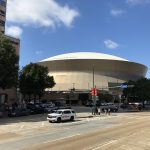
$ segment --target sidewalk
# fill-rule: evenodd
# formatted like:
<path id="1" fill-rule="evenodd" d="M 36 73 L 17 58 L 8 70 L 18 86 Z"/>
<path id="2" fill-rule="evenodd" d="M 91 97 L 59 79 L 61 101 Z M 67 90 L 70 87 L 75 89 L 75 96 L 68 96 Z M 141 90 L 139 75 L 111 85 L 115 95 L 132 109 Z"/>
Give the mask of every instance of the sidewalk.
<path id="1" fill-rule="evenodd" d="M 78 119 L 79 118 L 89 118 L 102 117 L 109 117 L 107 116 L 111 117 L 110 116 L 114 116 L 114 113 L 110 113 L 110 115 L 109 114 L 101 113 L 100 115 L 96 114 L 97 115 L 93 115 L 90 113 L 76 113 Z M 115 114 L 115 116 L 116 116 L 116 115 Z"/>
<path id="2" fill-rule="evenodd" d="M 95 116 L 90 113 L 76 113 L 78 119 L 79 118 L 91 118 Z"/>

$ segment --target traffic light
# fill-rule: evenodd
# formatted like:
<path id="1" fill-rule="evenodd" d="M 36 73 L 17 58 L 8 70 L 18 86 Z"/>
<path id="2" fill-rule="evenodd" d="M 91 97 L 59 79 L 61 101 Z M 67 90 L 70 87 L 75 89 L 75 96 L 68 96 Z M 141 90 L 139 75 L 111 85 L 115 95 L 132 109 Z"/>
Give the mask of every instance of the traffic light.
<path id="1" fill-rule="evenodd" d="M 97 95 L 97 89 L 95 87 L 95 92 L 94 93 L 96 97 Z"/>
<path id="2" fill-rule="evenodd" d="M 94 93 L 95 95 L 93 88 L 91 91 L 91 95 L 94 96 Z"/>
<path id="3" fill-rule="evenodd" d="M 97 89 L 96 88 L 92 88 L 91 95 L 93 96 L 97 96 Z"/>

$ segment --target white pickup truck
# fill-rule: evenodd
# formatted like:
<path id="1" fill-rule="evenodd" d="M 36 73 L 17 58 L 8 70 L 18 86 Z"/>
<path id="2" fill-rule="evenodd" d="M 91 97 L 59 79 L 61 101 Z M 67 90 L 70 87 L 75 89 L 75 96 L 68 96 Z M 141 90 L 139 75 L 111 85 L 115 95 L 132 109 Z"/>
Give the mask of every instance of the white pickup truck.
<path id="1" fill-rule="evenodd" d="M 74 110 L 70 109 L 59 109 L 61 110 L 57 110 L 53 113 L 48 114 L 47 119 L 49 122 L 59 122 L 67 120 L 69 120 L 73 121 L 74 120 L 76 115 Z"/>

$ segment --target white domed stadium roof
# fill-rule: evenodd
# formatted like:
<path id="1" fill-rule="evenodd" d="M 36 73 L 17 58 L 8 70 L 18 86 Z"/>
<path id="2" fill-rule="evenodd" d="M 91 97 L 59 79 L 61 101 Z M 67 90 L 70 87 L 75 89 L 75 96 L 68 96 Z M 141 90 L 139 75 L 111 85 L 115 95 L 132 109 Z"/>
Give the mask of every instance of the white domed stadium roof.
<path id="1" fill-rule="evenodd" d="M 62 60 L 78 59 L 97 59 L 112 60 L 127 61 L 128 61 L 128 60 L 115 56 L 101 53 L 91 52 L 77 52 L 73 53 L 68 53 L 60 55 L 59 55 L 45 59 L 40 62 L 47 61 Z"/>

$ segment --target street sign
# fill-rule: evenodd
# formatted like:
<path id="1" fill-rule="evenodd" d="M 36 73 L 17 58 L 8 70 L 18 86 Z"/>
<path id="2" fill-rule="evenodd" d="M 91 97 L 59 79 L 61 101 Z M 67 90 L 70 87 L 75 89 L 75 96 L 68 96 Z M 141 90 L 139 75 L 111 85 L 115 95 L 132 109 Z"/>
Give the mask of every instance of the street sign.
<path id="1" fill-rule="evenodd" d="M 128 85 L 124 84 L 120 84 L 122 85 L 119 87 L 123 88 L 121 89 L 128 88 Z"/>

